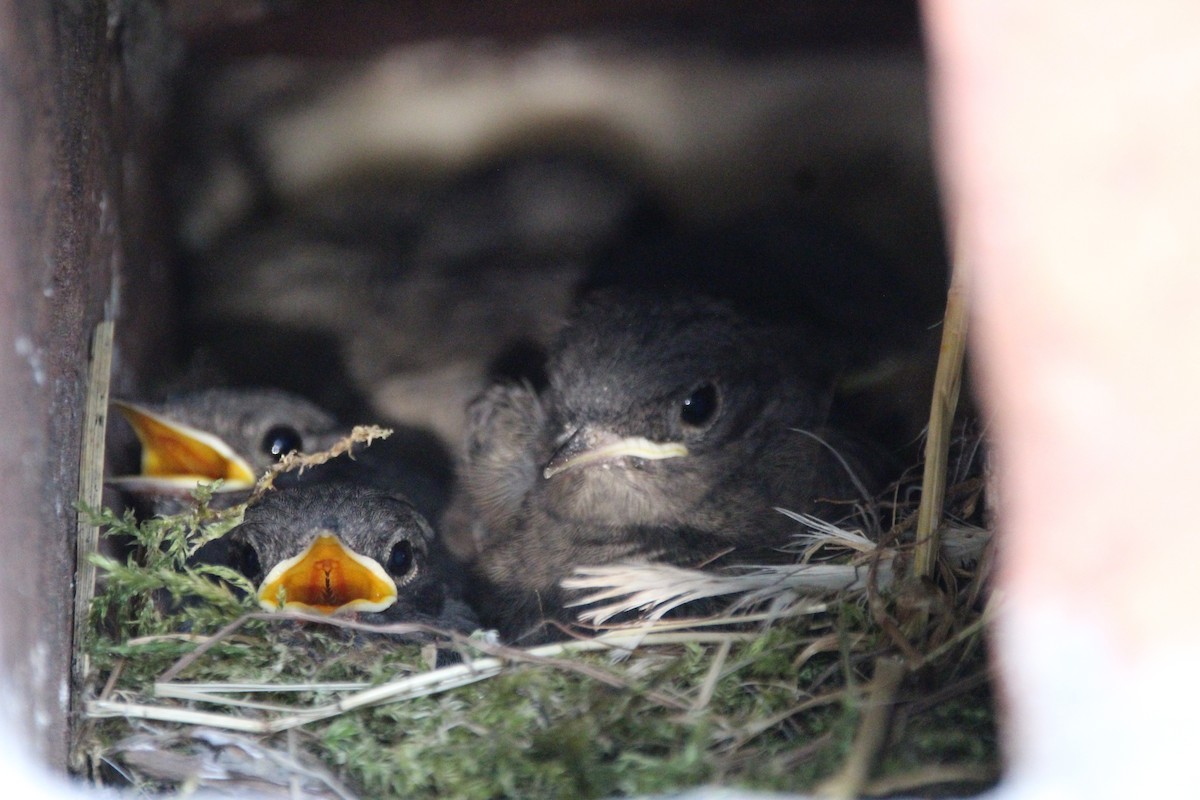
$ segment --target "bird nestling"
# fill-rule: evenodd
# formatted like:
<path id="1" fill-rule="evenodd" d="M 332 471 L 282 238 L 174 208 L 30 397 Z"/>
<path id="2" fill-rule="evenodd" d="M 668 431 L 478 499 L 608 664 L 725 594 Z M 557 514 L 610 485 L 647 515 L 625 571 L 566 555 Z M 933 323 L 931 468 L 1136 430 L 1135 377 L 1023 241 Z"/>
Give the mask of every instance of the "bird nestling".
<path id="1" fill-rule="evenodd" d="M 430 525 L 404 497 L 375 488 L 342 482 L 305 485 L 268 493 L 247 509 L 243 522 L 225 535 L 229 564 L 256 584 L 256 601 L 266 610 L 296 610 L 322 614 L 355 614 L 372 623 L 403 622 L 422 623 L 445 630 L 468 632 L 478 627 L 473 613 L 459 598 L 459 582 L 453 564 L 446 558 Z"/>
<path id="2" fill-rule="evenodd" d="M 139 473 L 110 478 L 107 483 L 132 494 L 149 498 L 185 497 L 201 482 L 223 481 L 219 493 L 245 493 L 268 467 L 293 450 L 308 451 L 325 449 L 341 436 L 341 427 L 332 416 L 303 398 L 273 389 L 210 389 L 176 397 L 159 404 L 138 404 L 116 400 L 112 403 L 135 431 L 141 446 Z"/>
<path id="3" fill-rule="evenodd" d="M 213 500 L 217 507 L 243 501 L 257 479 L 272 465 L 293 450 L 308 453 L 326 450 L 352 429 L 303 397 L 275 389 L 214 388 L 177 396 L 158 404 L 137 404 L 121 401 L 112 402 L 136 433 L 141 447 L 139 472 L 110 478 L 107 483 L 128 495 L 143 514 L 177 513 L 188 501 L 198 483 L 223 480 Z M 411 438 L 395 437 L 373 443 L 370 448 L 355 446 L 352 458 L 343 458 L 279 478 L 277 486 L 341 480 L 372 485 L 407 496 L 427 517 L 438 514 L 446 502 L 448 481 L 437 464 L 437 456 L 415 450 Z"/>
<path id="4" fill-rule="evenodd" d="M 547 364 L 548 386 L 540 393 L 525 385 L 496 385 L 487 390 L 470 406 L 460 492 L 445 520 L 456 552 L 467 551 L 480 580 L 475 592 L 481 616 L 511 639 L 545 617 L 564 619 L 562 581 L 575 567 L 629 560 L 652 560 L 697 567 L 725 554 L 724 562 L 763 557 L 787 542 L 796 525 L 775 508 L 841 518 L 852 509 L 830 501 L 862 499 L 845 461 L 854 462 L 843 437 L 823 429 L 832 377 L 807 354 L 799 331 L 758 325 L 721 304 L 700 298 L 605 290 L 585 300 L 552 346 Z"/>
<path id="5" fill-rule="evenodd" d="M 258 603 L 268 610 L 295 609 L 328 614 L 362 613 L 379 622 L 407 621 L 466 631 L 476 628 L 473 614 L 459 598 L 458 581 L 423 514 L 402 493 L 407 486 L 424 484 L 397 453 L 373 447 L 358 454 L 372 458 L 337 459 L 296 474 L 281 475 L 276 487 L 248 508 L 242 525 L 198 550 L 194 559 L 231 566 L 259 585 Z M 136 432 L 142 447 L 140 474 L 111 478 L 109 483 L 133 495 L 156 513 L 169 513 L 185 500 L 198 483 L 221 479 L 221 506 L 244 500 L 260 474 L 291 451 L 313 452 L 327 449 L 349 431 L 326 412 L 301 397 L 271 389 L 211 389 L 180 396 L 153 406 L 114 402 Z"/>

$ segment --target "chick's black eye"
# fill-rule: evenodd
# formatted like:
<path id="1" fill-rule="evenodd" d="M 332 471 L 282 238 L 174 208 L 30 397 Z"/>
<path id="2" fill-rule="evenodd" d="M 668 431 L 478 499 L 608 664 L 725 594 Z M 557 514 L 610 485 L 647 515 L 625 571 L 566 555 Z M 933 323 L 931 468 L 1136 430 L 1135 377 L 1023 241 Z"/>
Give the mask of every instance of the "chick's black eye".
<path id="1" fill-rule="evenodd" d="M 696 388 L 682 402 L 680 408 L 680 420 L 686 425 L 694 427 L 700 427 L 711 421 L 717 412 L 719 399 L 716 386 L 711 383 L 705 383 Z"/>
<path id="2" fill-rule="evenodd" d="M 278 425 L 269 429 L 262 440 L 261 449 L 263 453 L 279 458 L 294 450 L 301 450 L 303 446 L 302 438 L 294 428 L 284 425 Z"/>
<path id="3" fill-rule="evenodd" d="M 400 577 L 408 573 L 412 568 L 414 560 L 413 548 L 411 543 L 407 541 L 400 541 L 393 546 L 389 554 L 385 567 L 390 574 L 396 577 Z"/>

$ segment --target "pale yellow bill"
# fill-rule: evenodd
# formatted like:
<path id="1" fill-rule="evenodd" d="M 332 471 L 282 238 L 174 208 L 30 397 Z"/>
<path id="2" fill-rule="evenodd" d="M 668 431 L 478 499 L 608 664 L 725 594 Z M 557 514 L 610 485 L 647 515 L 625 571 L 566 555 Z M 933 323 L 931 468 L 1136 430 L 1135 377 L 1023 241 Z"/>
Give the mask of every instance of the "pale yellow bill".
<path id="1" fill-rule="evenodd" d="M 677 442 L 658 443 L 641 437 L 627 437 L 580 452 L 568 458 L 548 464 L 542 473 L 545 479 L 570 469 L 595 463 L 625 457 L 634 457 L 647 460 L 659 460 L 687 456 L 689 452 L 684 444 Z"/>

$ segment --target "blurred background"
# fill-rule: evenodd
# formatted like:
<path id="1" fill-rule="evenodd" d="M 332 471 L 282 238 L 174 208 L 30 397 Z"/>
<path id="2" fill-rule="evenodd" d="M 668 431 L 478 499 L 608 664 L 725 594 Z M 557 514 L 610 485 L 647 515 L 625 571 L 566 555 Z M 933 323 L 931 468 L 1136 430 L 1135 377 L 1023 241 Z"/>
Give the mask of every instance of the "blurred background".
<path id="1" fill-rule="evenodd" d="M 162 172 L 170 298 L 169 359 L 137 388 L 147 395 L 198 384 L 274 385 L 300 392 L 344 417 L 382 419 L 432 433 L 453 449 L 461 433 L 463 404 L 496 376 L 537 381 L 539 354 L 579 291 L 614 282 L 697 289 L 809 329 L 822 358 L 858 380 L 921 393 L 929 366 L 929 329 L 940 320 L 945 272 L 916 9 L 905 3 L 769 3 L 735 11 L 714 3 L 624 4 L 601 13 L 587 4 L 513 4 L 465 15 L 436 4 L 227 3 L 220 6 L 176 2 L 164 8 L 180 47 L 171 83 Z M 903 405 L 878 413 L 892 432 Z"/>

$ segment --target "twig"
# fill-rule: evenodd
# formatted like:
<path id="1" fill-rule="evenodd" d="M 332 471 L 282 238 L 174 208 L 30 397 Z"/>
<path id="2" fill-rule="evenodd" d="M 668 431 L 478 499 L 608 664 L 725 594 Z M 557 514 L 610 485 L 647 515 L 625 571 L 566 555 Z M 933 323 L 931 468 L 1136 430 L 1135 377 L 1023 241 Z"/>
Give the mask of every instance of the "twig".
<path id="1" fill-rule="evenodd" d="M 913 575 L 919 579 L 932 577 L 939 549 L 938 532 L 944 501 L 951 427 L 959 399 L 966 342 L 969 265 L 961 250 L 957 255 L 949 288 L 938 363 L 933 390 L 925 453 L 925 463 L 917 526 L 917 545 L 913 566 Z"/>
<path id="2" fill-rule="evenodd" d="M 293 800 L 301 800 L 301 787 L 300 776 L 293 772 L 289 775 L 289 797 Z M 297 749 L 296 734 L 294 730 L 289 730 L 286 734 L 287 754 L 294 761 L 298 762 L 297 753 Z"/>
<path id="3" fill-rule="evenodd" d="M 217 633 L 205 640 L 194 650 L 182 657 L 160 677 L 160 681 L 170 681 L 214 645 L 226 638 L 239 629 L 247 622 L 260 616 L 259 614 L 248 614 L 240 617 L 220 629 Z"/>
<path id="4" fill-rule="evenodd" d="M 903 665 L 895 659 L 883 657 L 876 660 L 874 677 L 861 722 L 851 750 L 839 774 L 826 781 L 817 791 L 818 795 L 831 798 L 854 798 L 860 795 L 887 739 L 895 696 L 906 671 Z"/>
<path id="5" fill-rule="evenodd" d="M 253 505 L 267 491 L 274 488 L 274 479 L 281 473 L 297 470 L 301 473 L 309 467 L 320 465 L 344 454 L 353 459 L 352 445 L 359 443 L 369 446 L 376 439 L 385 439 L 392 435 L 394 430 L 373 425 L 360 425 L 353 428 L 350 434 L 340 439 L 323 451 L 307 454 L 296 451 L 287 454 L 269 468 L 258 480 L 245 505 Z"/>
<path id="6" fill-rule="evenodd" d="M 704 710 L 710 702 L 724 667 L 732 646 L 732 639 L 726 639 L 720 644 L 698 693 L 697 697 L 692 706 L 692 712 L 697 713 Z"/>
<path id="7" fill-rule="evenodd" d="M 922 767 L 902 774 L 890 776 L 873 780 L 863 787 L 862 795 L 869 796 L 891 797 L 897 795 L 919 795 L 922 788 L 940 785 L 964 783 L 975 784 L 986 784 L 993 783 L 999 779 L 999 770 L 993 765 L 963 764 L 961 765 L 939 765 Z"/>
<path id="8" fill-rule="evenodd" d="M 918 716 L 939 705 L 962 695 L 989 684 L 994 677 L 989 670 L 983 669 L 977 672 L 913 701 L 905 706 L 904 711 L 906 717 L 910 719 Z"/>
<path id="9" fill-rule="evenodd" d="M 102 502 L 106 423 L 110 391 L 114 325 L 111 320 L 102 320 L 94 329 L 91 344 L 91 355 L 83 422 L 79 478 L 79 501 L 87 507 L 98 508 Z M 92 557 L 98 550 L 99 526 L 91 521 L 89 515 L 82 514 L 77 516 L 76 547 L 76 570 L 73 625 L 72 697 L 72 719 L 79 720 L 90 664 L 85 643 L 90 607 L 95 594 L 96 570 Z M 78 771 L 84 766 L 84 756 L 78 745 L 80 737 L 75 735 L 76 744 L 70 758 L 72 768 Z"/>
<path id="10" fill-rule="evenodd" d="M 900 630 L 899 626 L 888 610 L 888 605 L 880 590 L 878 575 L 881 559 L 880 555 L 889 544 L 900 535 L 900 528 L 895 526 L 881 540 L 870 565 L 867 587 L 868 608 L 874 621 L 902 653 L 910 665 L 919 660 L 920 655 Z"/>
<path id="11" fill-rule="evenodd" d="M 490 656 L 407 677 L 377 686 L 371 686 L 323 705 L 296 710 L 230 700 L 210 694 L 211 683 L 203 691 L 169 682 L 202 654 L 252 619 L 301 620 L 380 632 L 402 632 L 445 633 L 426 625 L 410 624 L 378 626 L 304 614 L 252 613 L 235 620 L 169 668 L 155 685 L 155 692 L 163 697 L 182 697 L 207 702 L 287 712 L 273 719 L 258 719 L 189 710 L 173 706 L 96 701 L 88 704 L 87 715 L 94 717 L 120 716 L 197 724 L 246 732 L 276 733 L 363 707 L 431 695 L 492 677 L 514 662 L 525 662 L 571 671 L 613 687 L 629 687 L 628 679 L 593 665 L 579 663 L 556 657 L 564 653 L 611 649 L 625 650 L 641 644 L 718 643 L 750 640 L 754 633 L 608 633 L 589 639 L 541 646 L 527 650 L 475 640 L 457 633 L 446 633 L 447 637 Z M 688 703 L 663 691 L 651 690 L 644 695 L 658 704 L 678 710 L 688 710 Z"/>
<path id="12" fill-rule="evenodd" d="M 115 665 L 111 671 L 102 690 L 99 695 L 99 699 L 106 699 L 111 696 L 115 688 L 117 682 L 126 664 L 126 659 L 121 658 L 116 661 Z"/>
<path id="13" fill-rule="evenodd" d="M 861 693 L 860 689 L 851 686 L 813 697 L 781 712 L 752 722 L 747 724 L 737 731 L 738 735 L 732 749 L 736 749 L 745 746 L 748 742 L 779 725 L 792 717 L 809 710 L 823 706 L 843 702 Z"/>
<path id="14" fill-rule="evenodd" d="M 935 662 L 945 653 L 961 642 L 981 633 L 984 628 L 992 622 L 995 615 L 994 603 L 990 601 L 977 618 L 967 625 L 956 631 L 954 635 L 932 650 L 924 654 L 914 663 L 910 664 L 910 668 L 917 669 Z"/>

